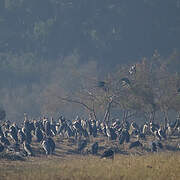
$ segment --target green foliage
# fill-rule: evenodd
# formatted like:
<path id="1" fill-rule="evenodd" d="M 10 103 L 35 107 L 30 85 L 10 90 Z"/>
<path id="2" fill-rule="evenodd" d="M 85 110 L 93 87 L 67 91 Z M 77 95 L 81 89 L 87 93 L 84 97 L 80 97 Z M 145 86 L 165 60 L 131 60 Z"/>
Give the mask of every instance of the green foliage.
<path id="1" fill-rule="evenodd" d="M 0 37 L 3 37 L 3 41 L 0 45 L 3 52 L 31 52 L 45 57 L 49 56 L 51 58 L 58 57 L 60 52 L 63 54 L 69 55 L 76 49 L 83 59 L 85 56 L 88 60 L 89 57 L 97 58 L 100 63 L 108 62 L 110 59 L 116 63 L 118 62 L 120 57 L 122 62 L 126 62 L 130 58 L 134 59 L 139 57 L 139 53 L 142 56 L 148 56 L 153 53 L 155 47 L 163 53 L 167 55 L 174 48 L 180 49 L 179 42 L 177 39 L 180 29 L 179 22 L 180 13 L 178 4 L 176 0 L 168 1 L 170 0 L 147 1 L 141 0 L 137 2 L 125 1 L 115 1 L 77 0 L 76 2 L 72 1 L 56 0 L 34 0 L 30 1 L 24 0 L 6 0 L 1 5 L 1 9 L 0 16 L 4 23 L 0 25 L 1 30 Z M 168 52 L 165 51 L 169 48 Z"/>

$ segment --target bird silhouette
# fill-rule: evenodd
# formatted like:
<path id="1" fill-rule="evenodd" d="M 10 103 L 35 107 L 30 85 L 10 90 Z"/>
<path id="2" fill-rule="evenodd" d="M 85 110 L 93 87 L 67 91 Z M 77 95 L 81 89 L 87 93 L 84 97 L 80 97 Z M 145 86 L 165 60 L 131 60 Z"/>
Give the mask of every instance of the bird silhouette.
<path id="1" fill-rule="evenodd" d="M 110 158 L 114 159 L 114 152 L 110 147 L 110 149 L 103 151 L 105 152 L 101 155 L 101 159 L 104 158 Z"/>

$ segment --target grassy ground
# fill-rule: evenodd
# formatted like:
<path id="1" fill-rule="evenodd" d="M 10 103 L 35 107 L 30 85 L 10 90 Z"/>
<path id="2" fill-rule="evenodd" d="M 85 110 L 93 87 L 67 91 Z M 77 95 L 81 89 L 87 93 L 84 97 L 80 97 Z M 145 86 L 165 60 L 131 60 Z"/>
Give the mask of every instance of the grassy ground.
<path id="1" fill-rule="evenodd" d="M 171 151 L 166 148 L 161 152 L 155 153 L 151 153 L 147 151 L 143 148 L 137 148 L 130 150 L 128 148 L 128 144 L 122 145 L 124 146 L 119 146 L 117 142 L 109 142 L 104 138 L 98 137 L 98 141 L 100 146 L 100 150 L 98 156 L 93 156 L 88 153 L 90 148 L 92 141 L 81 155 L 76 151 L 78 145 L 72 140 L 63 139 L 55 137 L 56 145 L 56 150 L 54 155 L 48 156 L 44 155 L 44 153 L 40 145 L 41 144 L 33 143 L 33 150 L 35 154 L 35 157 L 21 158 L 17 155 L 12 156 L 4 152 L 0 154 L 0 180 L 68 180 L 72 179 L 77 180 L 102 180 L 110 179 L 115 180 L 147 180 L 180 180 L 180 151 Z M 104 150 L 109 147 L 113 147 L 115 151 L 115 160 L 107 159 L 100 159 L 100 154 L 102 154 Z M 163 142 L 165 146 L 165 144 L 169 143 L 172 147 L 176 145 L 179 139 L 172 139 L 168 142 Z M 144 148 L 148 145 L 144 143 Z"/>
<path id="2" fill-rule="evenodd" d="M 3 180 L 53 180 L 58 180 L 62 179 L 66 180 L 70 179 L 79 180 L 93 179 L 92 180 L 98 179 L 129 180 L 129 179 L 136 180 L 146 180 L 176 180 L 180 179 L 180 153 L 176 152 L 177 153 L 160 153 L 144 155 L 115 155 L 115 160 L 107 159 L 100 159 L 99 157 L 90 155 L 86 156 L 74 155 L 67 155 L 64 157 L 60 156 L 38 157 L 33 157 L 29 158 L 25 161 L 14 161 L 0 160 L 0 179 Z"/>

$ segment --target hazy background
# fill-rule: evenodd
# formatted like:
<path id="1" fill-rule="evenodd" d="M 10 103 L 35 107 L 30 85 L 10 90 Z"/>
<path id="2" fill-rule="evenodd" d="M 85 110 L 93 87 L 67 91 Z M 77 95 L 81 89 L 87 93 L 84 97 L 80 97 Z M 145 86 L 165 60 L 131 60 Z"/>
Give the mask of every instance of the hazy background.
<path id="1" fill-rule="evenodd" d="M 51 106 L 57 99 L 48 95 L 49 89 L 53 89 L 61 94 L 78 89 L 81 85 L 87 81 L 91 81 L 92 85 L 96 79 L 102 79 L 106 76 L 108 72 L 113 71 L 120 64 L 130 64 L 138 61 L 145 57 L 150 58 L 153 54 L 155 50 L 166 60 L 175 52 L 180 53 L 180 0 L 138 0 L 134 1 L 130 0 L 0 0 L 0 103 L 5 109 L 7 113 L 7 119 L 11 120 L 22 121 L 24 112 L 26 112 L 33 117 L 37 117 L 43 114 L 55 114 L 62 113 L 70 117 L 78 113 L 82 114 L 82 109 L 67 105 L 56 107 Z M 173 68 L 180 69 L 180 65 L 176 62 L 170 62 Z"/>

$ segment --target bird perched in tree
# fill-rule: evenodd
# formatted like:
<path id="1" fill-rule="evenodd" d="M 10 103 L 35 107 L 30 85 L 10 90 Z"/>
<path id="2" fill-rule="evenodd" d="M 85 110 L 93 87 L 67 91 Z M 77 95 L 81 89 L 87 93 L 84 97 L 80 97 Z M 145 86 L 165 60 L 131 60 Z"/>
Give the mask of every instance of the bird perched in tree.
<path id="1" fill-rule="evenodd" d="M 93 155 L 97 154 L 98 150 L 99 147 L 98 142 L 96 142 L 92 145 L 91 149 L 92 147 L 92 153 Z"/>
<path id="2" fill-rule="evenodd" d="M 131 68 L 129 70 L 129 74 L 132 75 L 135 73 L 136 73 L 136 65 L 135 65 L 131 66 Z"/>
<path id="3" fill-rule="evenodd" d="M 110 158 L 114 159 L 114 152 L 110 147 L 110 149 L 103 151 L 105 152 L 101 155 L 101 159 L 104 158 Z"/>
<path id="4" fill-rule="evenodd" d="M 121 79 L 121 80 L 123 86 L 130 85 L 131 83 L 129 79 L 125 77 Z"/>

